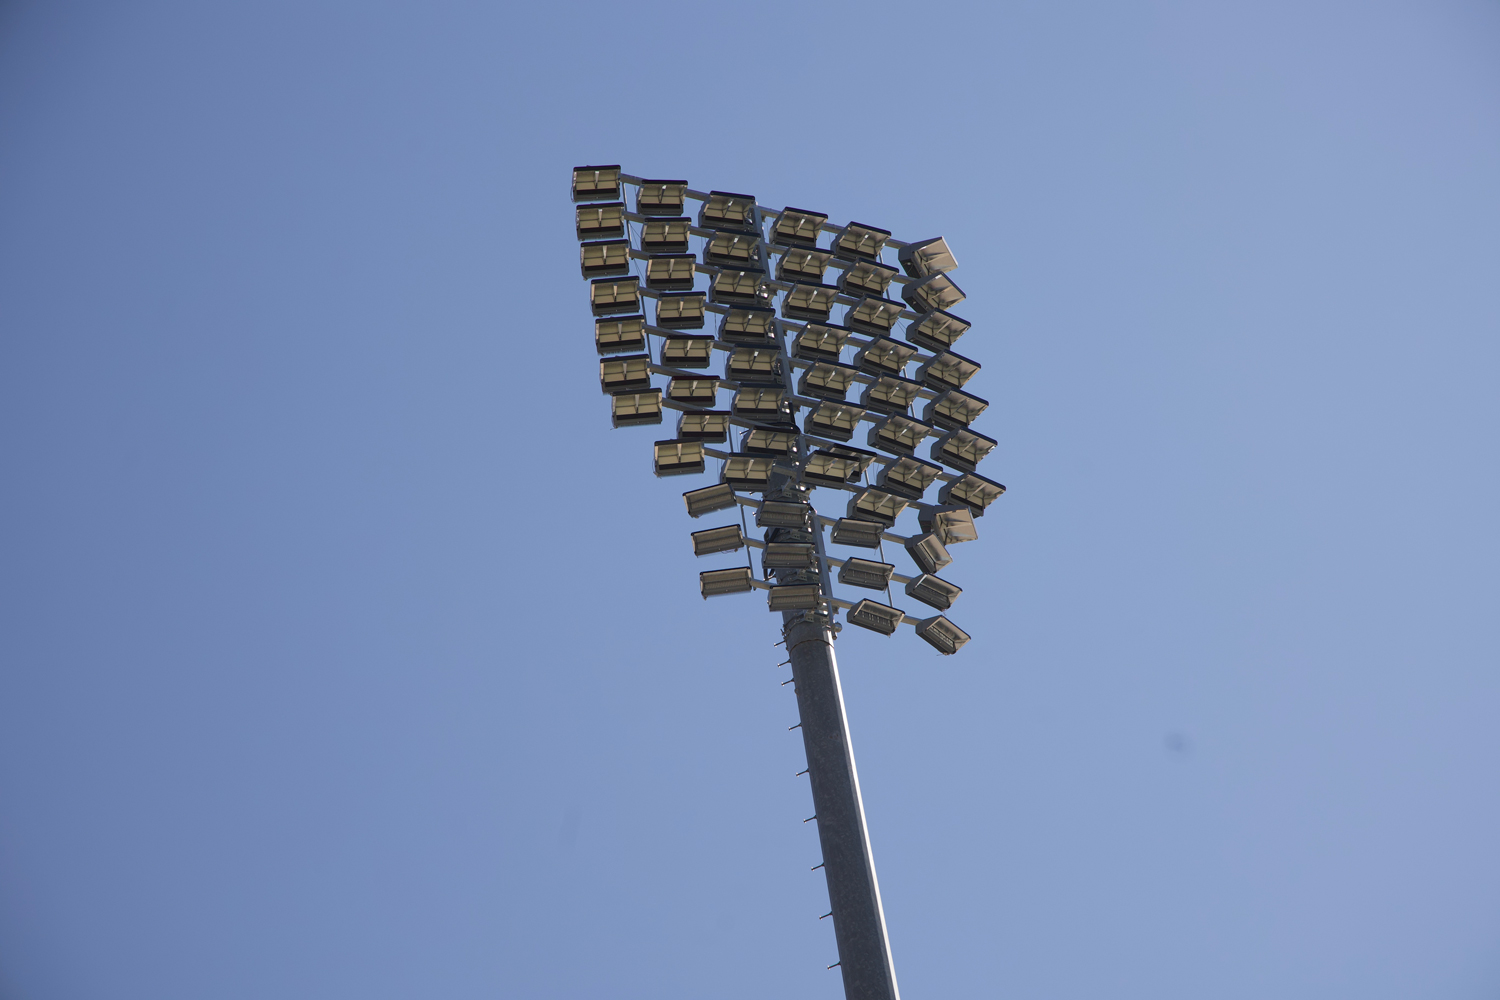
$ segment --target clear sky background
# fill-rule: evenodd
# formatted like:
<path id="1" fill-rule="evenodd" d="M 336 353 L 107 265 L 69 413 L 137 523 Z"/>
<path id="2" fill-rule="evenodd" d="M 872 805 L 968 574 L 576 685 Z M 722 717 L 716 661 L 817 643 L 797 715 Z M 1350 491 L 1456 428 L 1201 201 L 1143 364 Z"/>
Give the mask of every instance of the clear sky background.
<path id="1" fill-rule="evenodd" d="M 523 4 L 8 2 L 0 8 L 0 995 L 9 1000 L 840 997 L 810 801 L 777 627 L 759 595 L 700 601 L 687 519 L 678 494 L 699 481 L 650 476 L 651 429 L 609 430 L 565 188 L 571 165 L 606 162 L 952 243 L 988 412 L 978 427 L 1002 442 L 984 470 L 1010 487 L 946 575 L 966 588 L 951 614 L 975 639 L 949 659 L 914 638 L 845 630 L 838 648 L 897 969 L 906 998 L 1269 1000 L 1492 998 L 1500 994 L 1500 667 L 1497 663 L 1497 335 L 1500 325 L 1500 7 L 1482 2 Z"/>

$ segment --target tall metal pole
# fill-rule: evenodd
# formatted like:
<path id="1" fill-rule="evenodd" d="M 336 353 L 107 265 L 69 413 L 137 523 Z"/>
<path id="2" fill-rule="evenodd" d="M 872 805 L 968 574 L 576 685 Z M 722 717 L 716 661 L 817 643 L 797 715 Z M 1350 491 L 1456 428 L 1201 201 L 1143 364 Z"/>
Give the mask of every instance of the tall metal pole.
<path id="1" fill-rule="evenodd" d="M 846 1000 L 900 1000 L 898 992 L 833 647 L 834 637 L 829 621 L 821 615 L 787 612 L 783 629 L 792 668 L 808 768 Z"/>

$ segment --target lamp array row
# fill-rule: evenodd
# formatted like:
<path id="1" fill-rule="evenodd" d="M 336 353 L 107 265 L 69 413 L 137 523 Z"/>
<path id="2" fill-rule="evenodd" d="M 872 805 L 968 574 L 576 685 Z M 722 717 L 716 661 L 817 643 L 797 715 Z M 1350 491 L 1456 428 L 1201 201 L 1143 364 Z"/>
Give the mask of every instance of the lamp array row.
<path id="1" fill-rule="evenodd" d="M 755 506 L 757 527 L 818 531 L 828 523 L 833 543 L 876 550 L 884 539 L 900 540 L 920 571 L 914 578 L 896 574 L 894 564 L 858 557 L 839 559 L 820 555 L 816 544 L 804 542 L 760 542 L 747 538 L 738 523 L 691 533 L 694 555 L 702 556 L 753 548 L 762 549 L 762 573 L 768 578 L 777 570 L 816 570 L 820 579 L 826 578 L 820 560 L 838 569 L 836 580 L 844 586 L 886 591 L 893 582 L 904 584 L 905 594 L 942 612 L 950 609 L 962 589 L 935 574 L 953 561 L 946 546 L 978 539 L 971 512 L 964 506 L 925 508 L 919 519 L 923 534 L 909 538 L 886 535 L 883 523 L 852 516 L 831 521 L 814 513 L 809 504 L 777 500 L 747 501 L 725 484 L 684 493 L 688 513 L 695 518 L 742 504 Z M 813 610 L 827 602 L 845 610 L 848 622 L 890 636 L 903 621 L 914 625 L 919 635 L 944 653 L 955 653 L 970 637 L 941 614 L 919 620 L 894 607 L 867 598 L 851 604 L 824 593 L 821 585 L 808 583 L 776 584 L 755 580 L 751 566 L 700 572 L 700 591 L 705 598 L 765 588 L 770 611 Z"/>

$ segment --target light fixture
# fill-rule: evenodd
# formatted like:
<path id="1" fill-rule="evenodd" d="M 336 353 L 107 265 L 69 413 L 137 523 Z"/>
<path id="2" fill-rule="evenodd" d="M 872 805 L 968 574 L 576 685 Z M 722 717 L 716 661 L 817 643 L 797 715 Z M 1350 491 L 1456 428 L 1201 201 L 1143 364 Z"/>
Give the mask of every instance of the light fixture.
<path id="1" fill-rule="evenodd" d="M 695 519 L 705 514 L 735 507 L 736 501 L 734 488 L 721 484 L 685 492 L 683 496 L 689 515 Z"/>
<path id="2" fill-rule="evenodd" d="M 849 388 L 854 382 L 856 372 L 854 368 L 837 363 L 820 361 L 813 364 L 801 375 L 797 384 L 797 394 L 823 400 L 844 401 Z"/>
<path id="3" fill-rule="evenodd" d="M 639 392 L 651 388 L 650 354 L 641 354 L 607 358 L 599 362 L 600 382 L 601 390 L 608 394 L 623 392 Z"/>
<path id="4" fill-rule="evenodd" d="M 804 427 L 809 433 L 825 438 L 846 442 L 852 439 L 855 430 L 865 411 L 861 408 L 849 405 L 841 405 L 826 401 L 820 403 L 811 410 L 804 421 Z"/>
<path id="5" fill-rule="evenodd" d="M 836 362 L 840 360 L 842 350 L 851 332 L 846 327 L 809 323 L 795 339 L 792 348 L 793 357 L 811 360 L 826 360 Z"/>
<path id="6" fill-rule="evenodd" d="M 898 251 L 898 260 L 908 276 L 915 278 L 924 278 L 931 275 L 956 269 L 957 265 L 954 256 L 943 238 L 934 238 L 907 244 Z"/>
<path id="7" fill-rule="evenodd" d="M 883 523 L 864 519 L 846 517 L 836 520 L 829 535 L 834 543 L 854 547 L 874 549 L 880 546 L 884 529 Z"/>
<path id="8" fill-rule="evenodd" d="M 644 316 L 637 315 L 612 319 L 601 318 L 595 321 L 595 336 L 597 353 L 603 355 L 645 351 L 646 345 Z"/>
<path id="9" fill-rule="evenodd" d="M 905 334 L 907 340 L 934 352 L 938 352 L 949 349 L 972 325 L 967 321 L 946 311 L 934 311 L 925 314 L 908 325 Z"/>
<path id="10" fill-rule="evenodd" d="M 608 240 L 596 242 L 588 242 L 580 244 L 580 263 L 582 275 L 587 278 L 622 276 L 630 273 L 630 242 L 626 240 Z"/>
<path id="11" fill-rule="evenodd" d="M 907 501 L 901 498 L 877 489 L 865 489 L 851 499 L 846 512 L 848 517 L 874 521 L 889 526 L 893 526 L 898 516 L 907 507 Z"/>
<path id="12" fill-rule="evenodd" d="M 946 484 L 939 492 L 938 499 L 940 504 L 961 503 L 967 505 L 974 511 L 981 514 L 995 500 L 1005 492 L 1004 486 L 973 473 L 966 473 L 956 481 Z"/>
<path id="13" fill-rule="evenodd" d="M 752 574 L 750 567 L 737 567 L 735 568 L 700 572 L 700 590 L 704 600 L 708 597 L 748 592 L 753 589 Z"/>
<path id="14" fill-rule="evenodd" d="M 731 352 L 726 368 L 726 375 L 730 380 L 765 383 L 776 383 L 779 372 L 780 353 L 772 349 L 762 348 L 737 347 Z"/>
<path id="15" fill-rule="evenodd" d="M 888 336 L 903 312 L 901 303 L 878 297 L 866 296 L 849 309 L 845 317 L 845 323 L 857 331 L 882 336 Z"/>
<path id="16" fill-rule="evenodd" d="M 943 352 L 921 365 L 917 371 L 917 378 L 927 386 L 940 390 L 959 389 L 980 370 L 981 366 L 970 359 L 951 352 Z"/>
<path id="17" fill-rule="evenodd" d="M 592 310 L 595 316 L 602 316 L 641 312 L 639 280 L 636 276 L 623 279 L 597 279 L 590 283 L 590 301 Z"/>
<path id="18" fill-rule="evenodd" d="M 718 330 L 719 339 L 731 343 L 755 345 L 761 345 L 774 343 L 776 335 L 774 312 L 769 309 L 757 308 L 731 308 L 726 312 Z"/>
<path id="19" fill-rule="evenodd" d="M 763 490 L 767 487 L 773 468 L 773 459 L 738 455 L 733 455 L 725 460 L 720 481 L 737 489 L 752 490 Z"/>
<path id="20" fill-rule="evenodd" d="M 787 416 L 786 399 L 784 393 L 779 389 L 750 386 L 742 388 L 736 391 L 731 409 L 734 416 L 744 419 L 759 422 L 779 420 Z"/>
<path id="21" fill-rule="evenodd" d="M 654 448 L 654 462 L 655 474 L 659 477 L 676 475 L 701 473 L 705 471 L 705 462 L 702 442 L 682 440 L 656 441 Z"/>
<path id="22" fill-rule="evenodd" d="M 695 556 L 701 556 L 729 551 L 737 551 L 745 547 L 745 539 L 741 526 L 737 524 L 691 532 L 691 538 Z"/>
<path id="23" fill-rule="evenodd" d="M 665 366 L 680 368 L 699 369 L 709 367 L 712 361 L 714 338 L 706 335 L 679 335 L 664 338 L 661 353 L 661 363 Z"/>
<path id="24" fill-rule="evenodd" d="M 726 411 L 700 411 L 696 412 L 684 412 L 680 415 L 677 428 L 677 437 L 680 439 L 719 443 L 727 442 L 730 414 Z"/>
<path id="25" fill-rule="evenodd" d="M 692 254 L 653 255 L 646 261 L 646 286 L 651 289 L 662 291 L 688 291 L 694 287 L 696 259 Z"/>
<path id="26" fill-rule="evenodd" d="M 806 247 L 816 247 L 820 231 L 827 222 L 828 215 L 795 208 L 787 207 L 778 216 L 772 228 L 771 237 L 776 242 L 791 246 Z"/>
<path id="27" fill-rule="evenodd" d="M 754 213 L 755 209 L 755 200 L 753 196 L 726 192 L 712 191 L 699 212 L 698 223 L 703 229 L 755 231 Z"/>
<path id="28" fill-rule="evenodd" d="M 916 350 L 887 337 L 877 337 L 864 345 L 855 355 L 854 363 L 859 369 L 877 375 L 902 375 L 911 359 L 916 354 Z"/>
<path id="29" fill-rule="evenodd" d="M 759 241 L 755 236 L 741 233 L 725 232 L 718 232 L 708 239 L 703 248 L 703 261 L 705 265 L 743 269 L 754 265 L 758 260 Z"/>
<path id="30" fill-rule="evenodd" d="M 823 284 L 824 273 L 833 255 L 828 251 L 799 247 L 782 249 L 776 272 L 777 279 L 784 282 L 807 282 L 815 284 Z"/>
<path id="31" fill-rule="evenodd" d="M 876 260 L 892 235 L 890 231 L 854 222 L 850 222 L 835 235 L 832 245 L 834 251 L 838 256 L 854 259 Z"/>
<path id="32" fill-rule="evenodd" d="M 710 301 L 720 305 L 737 306 L 762 306 L 769 301 L 770 295 L 764 283 L 764 275 L 757 272 L 725 269 L 720 271 L 711 277 L 709 292 Z"/>
<path id="33" fill-rule="evenodd" d="M 989 405 L 986 400 L 955 390 L 950 390 L 942 393 L 927 403 L 921 414 L 923 420 L 949 430 L 966 429 Z"/>
<path id="34" fill-rule="evenodd" d="M 919 511 L 919 524 L 923 532 L 934 534 L 945 546 L 965 542 L 977 540 L 978 536 L 971 509 L 965 505 L 941 505 L 926 507 Z"/>
<path id="35" fill-rule="evenodd" d="M 647 254 L 668 253 L 688 253 L 691 220 L 687 218 L 672 218 L 670 219 L 647 219 L 641 226 L 640 249 Z"/>
<path id="36" fill-rule="evenodd" d="M 758 527 L 768 528 L 773 527 L 807 530 L 811 527 L 812 507 L 803 503 L 780 501 L 762 500 L 757 508 L 755 522 Z"/>
<path id="37" fill-rule="evenodd" d="M 815 610 L 821 602 L 821 590 L 817 584 L 802 584 L 798 585 L 781 585 L 771 586 L 768 590 L 768 606 L 770 611 Z"/>
<path id="38" fill-rule="evenodd" d="M 667 397 L 674 402 L 691 406 L 712 407 L 717 399 L 718 380 L 714 378 L 691 378 L 673 377 L 668 384 Z"/>
<path id="39" fill-rule="evenodd" d="M 923 279 L 903 285 L 901 291 L 902 298 L 918 313 L 947 310 L 963 301 L 967 297 L 953 280 L 945 274 L 935 273 Z"/>
<path id="40" fill-rule="evenodd" d="M 762 559 L 763 570 L 784 569 L 815 569 L 817 565 L 817 555 L 814 545 L 806 543 L 767 542 L 765 546 Z"/>
<path id="41" fill-rule="evenodd" d="M 689 293 L 666 293 L 658 295 L 656 301 L 656 326 L 668 329 L 699 329 L 704 326 L 705 306 L 705 297 L 703 292 L 691 292 Z"/>
<path id="42" fill-rule="evenodd" d="M 930 452 L 932 459 L 966 472 L 976 472 L 978 464 L 999 444 L 995 439 L 961 428 L 944 435 L 933 444 Z"/>
<path id="43" fill-rule="evenodd" d="M 787 318 L 825 323 L 829 320 L 838 292 L 837 286 L 819 284 L 795 283 L 782 300 L 782 315 Z"/>
<path id="44" fill-rule="evenodd" d="M 662 423 L 663 416 L 661 389 L 651 389 L 644 392 L 615 394 L 611 396 L 611 412 L 612 426 L 616 427 Z"/>
<path id="45" fill-rule="evenodd" d="M 846 611 L 846 622 L 889 636 L 894 633 L 904 618 L 904 613 L 897 609 L 868 599 L 862 599 Z"/>
<path id="46" fill-rule="evenodd" d="M 818 449 L 810 454 L 803 468 L 802 476 L 804 481 L 817 485 L 840 486 L 849 482 L 851 476 L 858 478 L 859 464 L 857 460 L 849 457 L 836 455 Z"/>
<path id="47" fill-rule="evenodd" d="M 587 240 L 618 239 L 626 238 L 625 206 L 622 202 L 600 204 L 579 205 L 575 211 L 575 225 L 577 237 L 580 241 Z"/>
<path id="48" fill-rule="evenodd" d="M 908 596 L 941 610 L 947 610 L 961 594 L 962 589 L 929 573 L 923 573 L 906 584 L 905 592 Z"/>
<path id="49" fill-rule="evenodd" d="M 897 273 L 896 269 L 870 261 L 859 261 L 846 268 L 838 284 L 843 293 L 857 298 L 868 295 L 884 298 L 889 285 Z"/>
<path id="50" fill-rule="evenodd" d="M 918 382 L 896 376 L 882 376 L 873 383 L 869 384 L 861 395 L 860 402 L 866 407 L 883 413 L 900 415 L 906 413 L 919 396 L 921 386 Z"/>
<path id="51" fill-rule="evenodd" d="M 780 457 L 792 455 L 796 449 L 799 432 L 795 424 L 789 424 L 786 429 L 777 429 L 773 427 L 758 427 L 745 430 L 741 435 L 740 450 L 742 454 L 772 457 Z"/>
<path id="52" fill-rule="evenodd" d="M 837 579 L 840 583 L 867 589 L 882 590 L 887 588 L 895 568 L 892 564 L 854 557 L 845 560 L 839 570 Z"/>
<path id="53" fill-rule="evenodd" d="M 927 489 L 941 474 L 941 468 L 912 457 L 902 457 L 883 467 L 876 478 L 876 486 L 891 493 L 913 500 L 920 500 Z"/>
<path id="54" fill-rule="evenodd" d="M 828 453 L 840 457 L 852 459 L 856 464 L 855 474 L 850 478 L 850 482 L 856 481 L 879 456 L 874 452 L 847 445 L 831 444 L 825 449 Z"/>
<path id="55" fill-rule="evenodd" d="M 897 455 L 913 455 L 916 447 L 933 431 L 930 426 L 912 418 L 898 415 L 892 415 L 878 422 L 868 433 L 868 443 L 871 447 Z"/>
<path id="56" fill-rule="evenodd" d="M 920 621 L 915 628 L 918 635 L 945 655 L 951 655 L 969 641 L 969 635 L 942 615 Z"/>
<path id="57" fill-rule="evenodd" d="M 952 558 L 943 544 L 935 534 L 929 532 L 909 539 L 903 546 L 922 572 L 928 574 L 934 573 L 952 563 Z"/>
<path id="58" fill-rule="evenodd" d="M 644 216 L 679 216 L 683 213 L 688 182 L 684 180 L 642 180 L 638 188 L 636 201 L 637 213 Z"/>
<path id="59" fill-rule="evenodd" d="M 619 200 L 621 171 L 620 165 L 605 165 L 601 166 L 580 166 L 572 169 L 572 201 L 577 202 L 586 202 Z"/>

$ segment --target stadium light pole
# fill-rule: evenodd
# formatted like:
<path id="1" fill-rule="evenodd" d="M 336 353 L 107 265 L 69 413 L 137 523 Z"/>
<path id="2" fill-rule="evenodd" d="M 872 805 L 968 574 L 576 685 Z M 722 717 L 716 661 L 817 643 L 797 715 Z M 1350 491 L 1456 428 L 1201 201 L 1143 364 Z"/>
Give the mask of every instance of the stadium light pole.
<path id="1" fill-rule="evenodd" d="M 838 953 L 846 1000 L 899 1000 L 834 650 L 839 609 L 848 623 L 891 636 L 904 623 L 943 654 L 956 653 L 970 637 L 944 615 L 962 590 L 935 574 L 952 562 L 948 546 L 977 539 L 974 521 L 1006 489 L 976 471 L 996 442 L 969 427 L 989 404 L 963 389 L 981 366 L 951 349 L 970 324 L 947 310 L 965 298 L 949 275 L 957 263 L 944 239 L 899 242 L 886 230 L 854 222 L 838 227 L 822 212 L 760 206 L 751 195 L 691 189 L 686 181 L 644 179 L 608 165 L 574 167 L 571 188 L 582 275 L 588 280 L 602 390 L 610 397 L 612 426 L 658 425 L 668 410 L 678 413 L 677 436 L 653 444 L 653 468 L 658 477 L 707 473 L 710 458 L 719 462 L 719 482 L 683 494 L 690 517 L 743 507 L 753 509 L 762 540 L 747 538 L 740 523 L 692 532 L 697 556 L 760 549 L 762 575 L 751 565 L 700 572 L 702 597 L 765 590 L 770 611 L 779 612 L 792 672 Z M 940 613 L 921 618 L 871 598 L 850 601 L 835 594 L 834 584 L 889 593 L 892 582 Z M 818 513 L 810 496 L 818 488 L 849 494 L 843 517 Z M 901 546 L 916 568 L 907 576 L 883 560 L 885 542 Z M 881 559 L 830 555 L 829 544 L 879 551 Z M 920 531 L 904 535 L 893 530 L 913 510 Z M 717 354 L 724 354 L 722 375 L 713 373 Z M 862 429 L 866 447 L 850 444 Z M 924 497 L 938 483 L 936 504 Z M 727 391 L 731 406 L 716 408 Z"/>

